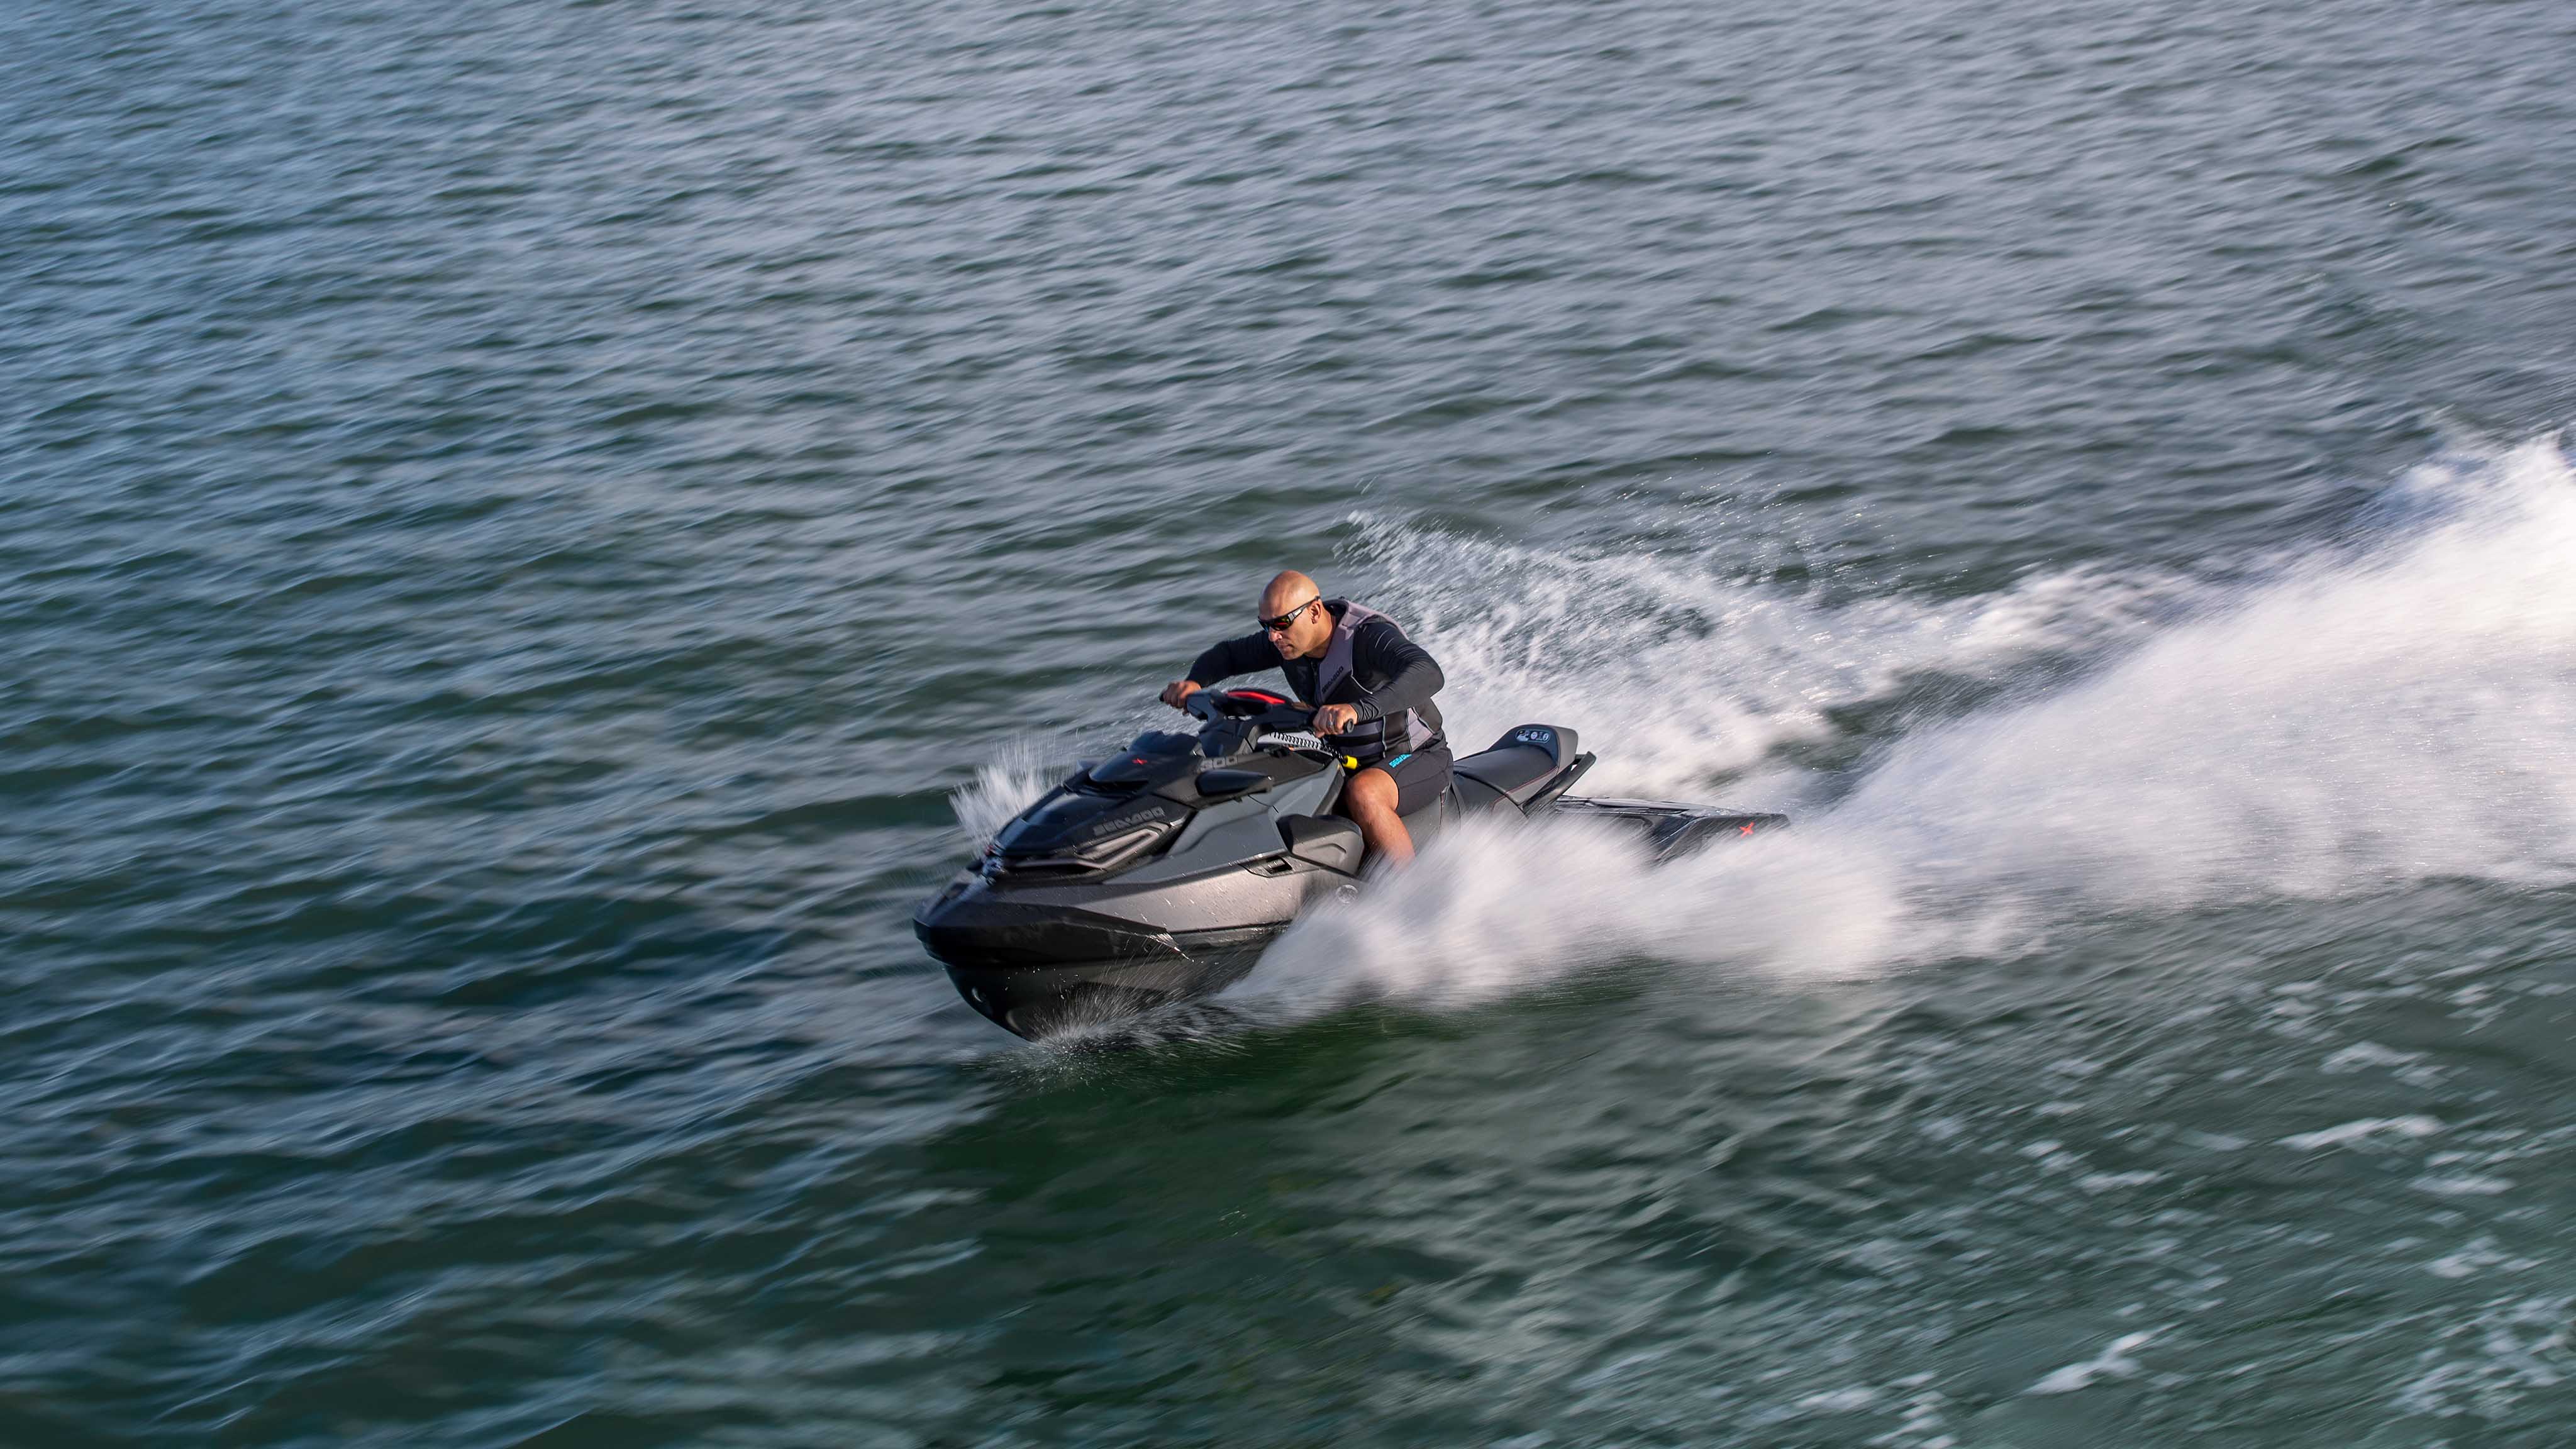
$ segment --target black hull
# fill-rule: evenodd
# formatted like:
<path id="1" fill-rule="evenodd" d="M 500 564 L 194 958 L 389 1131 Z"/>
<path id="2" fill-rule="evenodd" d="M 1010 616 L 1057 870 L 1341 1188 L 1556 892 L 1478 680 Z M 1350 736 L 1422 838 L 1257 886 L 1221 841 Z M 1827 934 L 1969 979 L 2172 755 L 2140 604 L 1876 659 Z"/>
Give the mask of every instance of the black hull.
<path id="1" fill-rule="evenodd" d="M 1220 930 L 1173 933 L 1121 918 L 1061 905 L 998 901 L 980 891 L 945 895 L 915 916 L 915 932 L 931 955 L 942 963 L 961 997 L 985 1017 L 1032 1041 L 1073 1027 L 1102 1023 L 1223 990 L 1249 972 L 1261 950 L 1290 924 L 1286 921 Z"/>
<path id="2" fill-rule="evenodd" d="M 1101 1025 L 1221 991 L 1249 974 L 1263 947 L 1280 932 L 1276 927 L 1244 932 L 1210 933 L 1213 938 L 1159 961 L 1116 960 L 1037 966 L 981 967 L 944 962 L 949 979 L 967 1003 L 996 1024 L 1026 1039 L 1039 1040 L 1081 1027 Z"/>

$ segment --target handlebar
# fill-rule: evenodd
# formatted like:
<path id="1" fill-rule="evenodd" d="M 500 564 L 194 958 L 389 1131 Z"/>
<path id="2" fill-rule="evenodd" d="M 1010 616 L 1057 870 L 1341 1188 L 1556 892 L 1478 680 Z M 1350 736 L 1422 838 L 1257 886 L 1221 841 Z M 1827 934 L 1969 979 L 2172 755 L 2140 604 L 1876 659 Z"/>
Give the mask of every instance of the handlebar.
<path id="1" fill-rule="evenodd" d="M 1315 707 L 1260 691 L 1232 691 L 1201 689 L 1189 695 L 1181 708 L 1194 717 L 1211 724 L 1221 719 L 1247 721 L 1262 731 L 1295 732 L 1308 730 Z"/>

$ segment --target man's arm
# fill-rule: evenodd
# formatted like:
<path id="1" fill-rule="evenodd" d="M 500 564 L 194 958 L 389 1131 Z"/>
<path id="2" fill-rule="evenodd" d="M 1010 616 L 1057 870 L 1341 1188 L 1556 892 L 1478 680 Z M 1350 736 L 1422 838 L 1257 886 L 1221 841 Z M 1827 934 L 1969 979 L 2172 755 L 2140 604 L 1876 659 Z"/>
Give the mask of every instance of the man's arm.
<path id="1" fill-rule="evenodd" d="M 1160 697 L 1164 703 L 1176 709 L 1183 708 L 1190 694 L 1221 679 L 1278 666 L 1281 662 L 1277 651 L 1268 645 L 1266 633 L 1221 642 L 1205 651 L 1192 663 L 1188 677 L 1168 683 Z"/>
<path id="2" fill-rule="evenodd" d="M 1374 619 L 1357 632 L 1353 640 L 1353 664 L 1359 672 L 1384 676 L 1388 682 L 1372 691 L 1370 699 L 1357 707 L 1357 719 L 1366 721 L 1425 706 L 1446 681 L 1440 667 L 1427 652 L 1404 635 L 1393 623 Z"/>
<path id="3" fill-rule="evenodd" d="M 1269 645 L 1266 634 L 1254 634 L 1220 642 L 1204 651 L 1193 663 L 1187 676 L 1189 681 L 1205 686 L 1230 677 L 1278 667 L 1281 663 L 1279 652 Z"/>

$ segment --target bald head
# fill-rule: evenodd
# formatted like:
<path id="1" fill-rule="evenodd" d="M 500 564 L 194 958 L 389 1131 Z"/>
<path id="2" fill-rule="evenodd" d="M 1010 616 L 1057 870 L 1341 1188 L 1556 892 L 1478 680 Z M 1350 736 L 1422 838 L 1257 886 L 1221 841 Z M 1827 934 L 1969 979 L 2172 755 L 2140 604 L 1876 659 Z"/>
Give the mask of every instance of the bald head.
<path id="1" fill-rule="evenodd" d="M 1320 587 L 1308 576 L 1293 569 L 1278 573 L 1268 584 L 1260 597 L 1258 612 L 1263 617 L 1275 617 L 1320 596 Z"/>
<path id="2" fill-rule="evenodd" d="M 1301 572 L 1291 570 L 1278 573 L 1263 591 L 1256 612 L 1271 643 L 1286 660 L 1320 656 L 1329 646 L 1335 624 L 1332 614 L 1318 603 L 1321 591 L 1315 581 Z M 1288 619 L 1284 627 L 1271 627 L 1271 620 Z"/>

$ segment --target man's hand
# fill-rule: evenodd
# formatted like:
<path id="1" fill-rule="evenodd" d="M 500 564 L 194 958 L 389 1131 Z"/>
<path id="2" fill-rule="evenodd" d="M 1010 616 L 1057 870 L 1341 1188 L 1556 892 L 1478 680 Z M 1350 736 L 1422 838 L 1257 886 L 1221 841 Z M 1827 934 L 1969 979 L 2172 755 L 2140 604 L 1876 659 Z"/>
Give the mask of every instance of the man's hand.
<path id="1" fill-rule="evenodd" d="M 1349 704 L 1326 704 L 1316 709 L 1309 722 L 1317 735 L 1332 735 L 1346 732 L 1357 721 L 1357 708 Z"/>
<path id="2" fill-rule="evenodd" d="M 1182 709 L 1190 695 L 1200 691 L 1204 687 L 1194 681 L 1177 680 L 1166 685 L 1161 694 L 1161 702 L 1172 708 Z"/>

